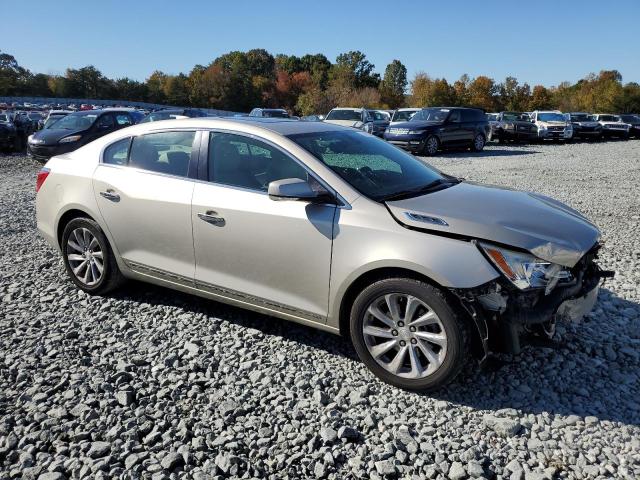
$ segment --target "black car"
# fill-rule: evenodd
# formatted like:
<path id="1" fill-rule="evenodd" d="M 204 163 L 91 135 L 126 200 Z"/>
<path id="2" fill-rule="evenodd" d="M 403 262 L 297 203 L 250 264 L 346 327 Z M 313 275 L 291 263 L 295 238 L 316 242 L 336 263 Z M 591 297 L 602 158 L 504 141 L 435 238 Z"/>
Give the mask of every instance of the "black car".
<path id="1" fill-rule="evenodd" d="M 629 137 L 640 138 L 640 115 L 626 114 L 620 114 L 619 116 L 624 123 L 631 125 L 629 132 Z"/>
<path id="2" fill-rule="evenodd" d="M 192 118 L 203 117 L 208 117 L 207 113 L 201 110 L 189 108 L 183 109 L 164 109 L 155 111 L 150 113 L 136 123 L 141 123 L 173 119 L 184 117 Z"/>
<path id="3" fill-rule="evenodd" d="M 17 131 L 10 114 L 6 112 L 0 112 L 0 149 L 17 149 Z"/>
<path id="4" fill-rule="evenodd" d="M 573 112 L 569 114 L 573 130 L 573 138 L 586 139 L 588 138 L 593 139 L 602 139 L 602 127 L 598 121 L 596 121 L 595 117 L 589 113 L 579 112 Z"/>
<path id="5" fill-rule="evenodd" d="M 50 128 L 41 130 L 29 137 L 27 153 L 39 160 L 46 160 L 53 156 L 73 151 L 97 138 L 135 123 L 130 111 L 114 109 L 107 110 L 88 110 L 71 113 L 58 121 Z"/>
<path id="6" fill-rule="evenodd" d="M 497 114 L 492 132 L 492 139 L 496 139 L 500 142 L 505 141 L 529 141 L 537 139 L 538 136 L 536 124 L 531 123 L 530 117 L 526 114 L 521 112 L 504 111 Z"/>
<path id="7" fill-rule="evenodd" d="M 489 132 L 489 125 L 484 111 L 476 108 L 446 107 L 421 108 L 409 121 L 394 124 L 388 128 L 384 134 L 384 138 L 391 143 L 413 152 L 430 156 L 435 154 L 441 149 L 456 147 L 469 147 L 476 151 L 483 151 Z"/>
<path id="8" fill-rule="evenodd" d="M 390 123 L 390 115 L 384 113 L 379 111 L 373 110 L 368 110 L 367 112 L 368 118 L 362 129 L 367 132 L 382 138 L 386 130 Z"/>

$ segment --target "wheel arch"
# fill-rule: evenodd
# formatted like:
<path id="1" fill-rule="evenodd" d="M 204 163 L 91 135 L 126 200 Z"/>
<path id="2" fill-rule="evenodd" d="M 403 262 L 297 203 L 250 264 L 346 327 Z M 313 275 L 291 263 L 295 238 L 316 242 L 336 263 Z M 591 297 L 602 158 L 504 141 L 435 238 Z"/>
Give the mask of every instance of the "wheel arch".
<path id="1" fill-rule="evenodd" d="M 74 219 L 79 218 L 87 218 L 97 223 L 96 218 L 84 210 L 74 207 L 67 210 L 62 214 L 58 220 L 56 228 L 56 240 L 59 246 L 62 247 L 61 242 L 64 229 L 69 222 Z"/>

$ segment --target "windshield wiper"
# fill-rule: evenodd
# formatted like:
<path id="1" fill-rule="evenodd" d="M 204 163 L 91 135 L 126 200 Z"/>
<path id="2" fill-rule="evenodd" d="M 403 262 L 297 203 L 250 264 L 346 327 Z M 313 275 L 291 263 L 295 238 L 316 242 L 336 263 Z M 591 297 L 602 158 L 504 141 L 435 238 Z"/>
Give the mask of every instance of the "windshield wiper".
<path id="1" fill-rule="evenodd" d="M 450 179 L 440 178 L 442 179 L 437 179 L 423 186 L 416 188 L 399 191 L 382 197 L 379 199 L 382 201 L 387 201 L 398 200 L 417 196 L 434 191 L 445 185 L 450 186 L 450 185 L 459 183 L 460 181 L 456 179 Z"/>

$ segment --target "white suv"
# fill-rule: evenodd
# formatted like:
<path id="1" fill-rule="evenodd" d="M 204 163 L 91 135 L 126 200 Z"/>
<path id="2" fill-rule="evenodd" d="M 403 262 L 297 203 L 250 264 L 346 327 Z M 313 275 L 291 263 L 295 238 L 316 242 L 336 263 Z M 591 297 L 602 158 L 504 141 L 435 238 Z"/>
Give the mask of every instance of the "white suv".
<path id="1" fill-rule="evenodd" d="M 573 128 L 570 122 L 562 112 L 555 110 L 557 111 L 535 111 L 530 114 L 532 121 L 538 128 L 538 139 L 541 140 L 549 139 L 554 140 L 570 140 L 573 135 Z"/>

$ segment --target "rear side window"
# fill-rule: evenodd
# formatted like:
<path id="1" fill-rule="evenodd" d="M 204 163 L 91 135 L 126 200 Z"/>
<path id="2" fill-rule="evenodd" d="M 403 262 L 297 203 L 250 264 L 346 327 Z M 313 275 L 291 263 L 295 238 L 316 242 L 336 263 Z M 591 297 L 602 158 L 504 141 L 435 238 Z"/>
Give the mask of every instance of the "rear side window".
<path id="1" fill-rule="evenodd" d="M 97 123 L 97 127 L 101 129 L 103 129 L 110 128 L 114 126 L 114 122 L 113 118 L 111 114 L 105 114 L 98 119 Z"/>
<path id="2" fill-rule="evenodd" d="M 129 157 L 129 166 L 155 172 L 178 176 L 187 177 L 188 171 L 195 135 L 195 131 L 172 131 L 147 134 L 136 137 L 132 140 Z"/>
<path id="3" fill-rule="evenodd" d="M 462 119 L 461 121 L 461 115 L 459 110 L 452 110 L 447 120 L 450 122 L 454 122 L 455 123 L 463 121 Z"/>
<path id="4" fill-rule="evenodd" d="M 239 135 L 223 133 L 210 133 L 208 166 L 209 180 L 220 184 L 267 192 L 269 182 L 289 178 L 297 178 L 305 180 L 310 180 L 307 172 L 302 166 L 276 148 L 266 143 L 256 139 Z"/>
<path id="5" fill-rule="evenodd" d="M 120 165 L 126 165 L 130 146 L 131 138 L 125 138 L 114 143 L 108 146 L 105 150 L 103 156 L 103 163 L 107 164 Z"/>

